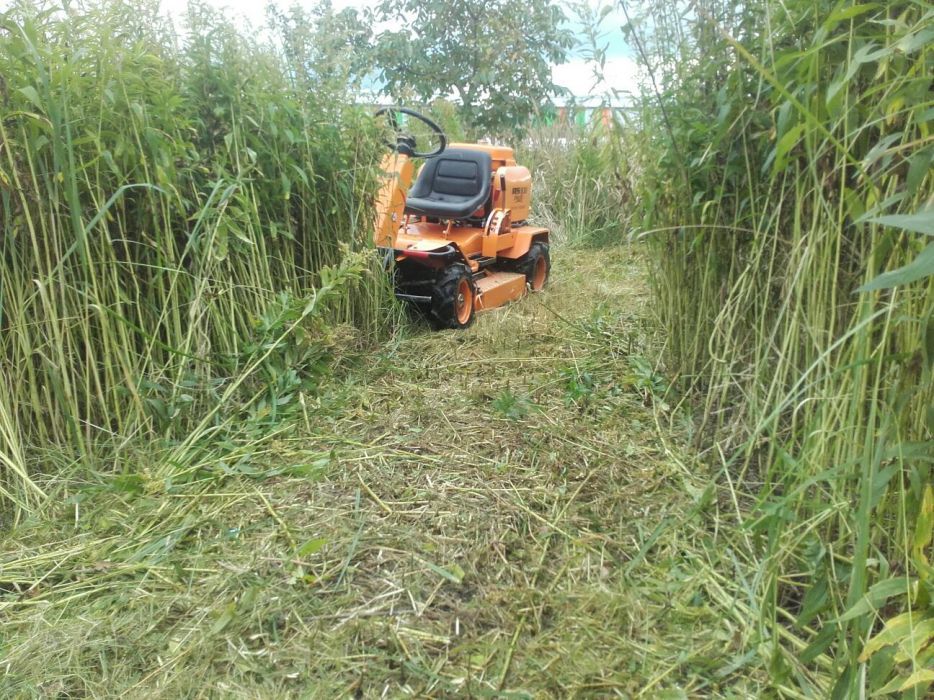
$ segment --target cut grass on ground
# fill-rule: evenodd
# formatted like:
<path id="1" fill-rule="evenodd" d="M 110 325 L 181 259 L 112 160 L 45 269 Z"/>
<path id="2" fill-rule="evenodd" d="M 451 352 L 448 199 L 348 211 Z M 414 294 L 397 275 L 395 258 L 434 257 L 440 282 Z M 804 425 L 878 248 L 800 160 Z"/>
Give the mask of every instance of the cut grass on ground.
<path id="1" fill-rule="evenodd" d="M 64 697 L 126 695 L 138 697 L 227 696 L 251 697 L 424 696 L 523 697 L 688 694 L 745 696 L 759 688 L 743 651 L 748 640 L 741 607 L 722 613 L 718 575 L 689 553 L 705 548 L 690 520 L 705 506 L 704 476 L 679 451 L 687 439 L 656 420 L 670 411 L 657 396 L 665 381 L 651 371 L 658 341 L 651 337 L 644 267 L 637 252 L 622 250 L 579 253 L 556 251 L 553 281 L 547 292 L 484 315 L 467 332 L 415 333 L 370 356 L 350 360 L 305 407 L 304 418 L 259 446 L 229 445 L 223 458 L 202 454 L 186 465 L 166 465 L 151 454 L 132 467 L 146 476 L 129 489 L 57 484 L 58 502 L 5 539 L 0 577 L 0 695 Z M 216 475 L 182 482 L 177 473 Z"/>

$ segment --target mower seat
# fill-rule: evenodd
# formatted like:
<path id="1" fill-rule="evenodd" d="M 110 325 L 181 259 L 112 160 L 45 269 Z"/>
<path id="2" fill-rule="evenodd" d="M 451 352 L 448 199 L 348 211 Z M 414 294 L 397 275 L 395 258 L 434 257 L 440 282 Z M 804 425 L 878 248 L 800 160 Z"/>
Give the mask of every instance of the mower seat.
<path id="1" fill-rule="evenodd" d="M 481 151 L 451 148 L 426 161 L 406 198 L 405 213 L 443 219 L 465 219 L 487 203 L 491 193 L 492 163 L 489 153 Z"/>

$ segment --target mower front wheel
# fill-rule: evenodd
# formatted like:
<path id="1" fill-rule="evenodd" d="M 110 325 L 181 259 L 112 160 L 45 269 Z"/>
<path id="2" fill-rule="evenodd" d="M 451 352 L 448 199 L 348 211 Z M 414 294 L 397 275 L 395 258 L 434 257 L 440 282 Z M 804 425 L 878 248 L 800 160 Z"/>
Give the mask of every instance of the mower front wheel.
<path id="1" fill-rule="evenodd" d="M 434 326 L 439 329 L 444 328 L 462 329 L 468 327 L 473 322 L 475 314 L 476 288 L 469 268 L 462 264 L 456 262 L 440 272 L 432 291 L 430 317 Z"/>

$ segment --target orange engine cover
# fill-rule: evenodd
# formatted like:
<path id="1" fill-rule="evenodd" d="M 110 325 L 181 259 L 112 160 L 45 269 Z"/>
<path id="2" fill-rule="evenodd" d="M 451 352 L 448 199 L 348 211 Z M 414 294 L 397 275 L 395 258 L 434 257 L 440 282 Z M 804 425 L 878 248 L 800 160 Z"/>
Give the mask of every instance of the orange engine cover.
<path id="1" fill-rule="evenodd" d="M 494 193 L 494 200 L 496 200 L 498 195 L 499 202 L 493 201 L 496 208 L 510 209 L 510 216 L 513 222 L 522 222 L 528 218 L 531 204 L 531 191 L 532 179 L 529 169 L 523 166 L 505 166 L 497 169 L 494 188 L 499 191 Z"/>

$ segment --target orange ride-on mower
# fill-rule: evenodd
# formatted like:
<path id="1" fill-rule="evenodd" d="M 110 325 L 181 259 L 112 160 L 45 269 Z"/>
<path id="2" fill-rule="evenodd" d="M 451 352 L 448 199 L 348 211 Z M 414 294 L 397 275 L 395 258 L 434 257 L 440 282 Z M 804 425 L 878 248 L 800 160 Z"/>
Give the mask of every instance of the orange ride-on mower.
<path id="1" fill-rule="evenodd" d="M 550 269 L 548 229 L 527 225 L 531 199 L 531 175 L 527 168 L 517 165 L 511 148 L 479 144 L 450 143 L 438 125 L 426 117 L 406 108 L 383 108 L 375 116 L 386 115 L 395 140 L 381 165 L 385 178 L 380 189 L 374 242 L 392 266 L 397 296 L 420 307 L 436 328 L 465 328 L 471 324 L 477 311 L 499 307 L 545 285 Z M 432 152 L 418 151 L 415 136 L 404 133 L 398 119 L 402 113 L 426 125 L 440 142 Z M 425 159 L 413 186 L 414 158 Z"/>

